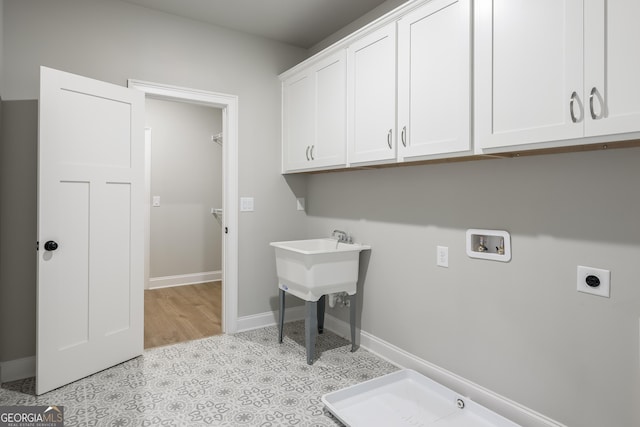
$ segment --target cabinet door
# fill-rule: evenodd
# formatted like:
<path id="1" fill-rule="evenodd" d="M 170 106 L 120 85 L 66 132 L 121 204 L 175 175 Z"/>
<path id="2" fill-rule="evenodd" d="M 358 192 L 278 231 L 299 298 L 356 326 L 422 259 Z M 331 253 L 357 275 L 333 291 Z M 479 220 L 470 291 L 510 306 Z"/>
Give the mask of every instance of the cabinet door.
<path id="1" fill-rule="evenodd" d="M 314 137 L 313 133 L 314 127 L 314 92 L 313 75 L 307 70 L 292 77 L 283 82 L 283 120 L 282 171 L 286 172 L 308 168 L 310 158 L 309 153 Z"/>
<path id="2" fill-rule="evenodd" d="M 396 155 L 395 143 L 396 81 L 396 26 L 394 22 L 368 35 L 352 44 L 348 49 L 348 74 L 347 78 L 348 96 L 348 163 L 368 162 L 395 159 Z"/>
<path id="3" fill-rule="evenodd" d="M 493 148 L 582 137 L 584 130 L 583 63 L 583 19 L 582 0 L 476 0 L 476 116 L 477 142 L 480 148 Z"/>
<path id="4" fill-rule="evenodd" d="M 346 52 L 342 50 L 336 54 L 330 56 L 314 67 L 315 91 L 315 138 L 311 152 L 313 167 L 325 167 L 345 165 L 346 161 Z"/>
<path id="5" fill-rule="evenodd" d="M 398 126 L 400 135 L 398 145 L 398 159 L 470 150 L 470 108 L 471 90 L 470 73 L 471 13 L 469 0 L 433 0 L 398 21 Z"/>
<path id="6" fill-rule="evenodd" d="M 625 0 L 590 0 L 585 2 L 585 79 L 584 92 L 586 97 L 585 132 L 588 136 L 640 131 L 640 58 L 637 45 L 640 40 L 640 2 Z"/>

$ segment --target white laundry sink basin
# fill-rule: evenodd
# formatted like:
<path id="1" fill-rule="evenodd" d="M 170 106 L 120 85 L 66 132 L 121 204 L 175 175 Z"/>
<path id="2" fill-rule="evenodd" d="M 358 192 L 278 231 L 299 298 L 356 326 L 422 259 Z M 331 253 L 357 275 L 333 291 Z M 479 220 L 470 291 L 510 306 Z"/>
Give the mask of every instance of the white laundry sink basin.
<path id="1" fill-rule="evenodd" d="M 306 301 L 317 301 L 324 295 L 339 292 L 346 292 L 350 295 L 355 295 L 358 278 L 359 258 L 360 251 L 371 249 L 368 245 L 340 242 L 334 239 L 321 238 L 317 239 L 277 242 L 269 243 L 275 247 L 277 276 L 279 281 L 279 288 Z"/>

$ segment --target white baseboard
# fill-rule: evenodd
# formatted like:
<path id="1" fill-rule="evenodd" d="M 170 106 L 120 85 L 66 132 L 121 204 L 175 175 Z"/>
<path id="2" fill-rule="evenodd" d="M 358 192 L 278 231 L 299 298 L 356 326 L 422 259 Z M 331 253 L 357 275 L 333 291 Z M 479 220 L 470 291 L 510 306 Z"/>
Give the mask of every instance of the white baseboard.
<path id="1" fill-rule="evenodd" d="M 0 362 L 0 383 L 3 383 L 36 376 L 36 357 L 34 356 L 2 362 Z"/>
<path id="2" fill-rule="evenodd" d="M 240 332 L 276 325 L 278 321 L 279 311 L 273 311 L 249 316 L 239 317 L 237 323 L 237 331 Z M 305 315 L 305 307 L 304 305 L 298 306 L 287 308 L 285 312 L 285 323 L 304 319 Z"/>
<path id="3" fill-rule="evenodd" d="M 147 289 L 155 289 L 195 284 L 222 280 L 222 271 L 209 271 L 211 272 L 194 273 L 181 275 L 169 276 L 150 278 Z"/>
<path id="4" fill-rule="evenodd" d="M 361 347 L 400 367 L 414 370 L 453 390 L 457 393 L 468 398 L 501 415 L 523 426 L 530 427 L 566 427 L 566 426 L 522 405 L 440 367 L 420 358 L 366 332 L 361 330 L 359 335 Z M 346 339 L 350 339 L 350 324 L 326 313 L 325 318 L 325 329 L 329 330 Z"/>

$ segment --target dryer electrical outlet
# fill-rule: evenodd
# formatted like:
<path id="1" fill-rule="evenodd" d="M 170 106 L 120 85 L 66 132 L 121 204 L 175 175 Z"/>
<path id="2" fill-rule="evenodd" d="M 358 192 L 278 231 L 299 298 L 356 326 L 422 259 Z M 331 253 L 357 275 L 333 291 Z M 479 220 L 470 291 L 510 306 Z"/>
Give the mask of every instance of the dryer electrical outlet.
<path id="1" fill-rule="evenodd" d="M 610 270 L 601 269 L 583 266 L 577 266 L 577 291 L 608 298 L 610 297 Z"/>

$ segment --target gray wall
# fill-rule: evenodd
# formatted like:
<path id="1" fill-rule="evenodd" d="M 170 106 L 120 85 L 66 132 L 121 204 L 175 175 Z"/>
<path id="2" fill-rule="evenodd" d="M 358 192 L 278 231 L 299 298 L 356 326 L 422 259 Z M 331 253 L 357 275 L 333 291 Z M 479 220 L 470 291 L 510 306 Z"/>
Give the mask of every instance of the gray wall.
<path id="1" fill-rule="evenodd" d="M 280 85 L 278 75 L 307 56 L 304 50 L 135 6 L 115 0 L 7 0 L 4 9 L 4 83 L 2 95 L 4 100 L 33 100 L 37 98 L 39 66 L 43 65 L 121 85 L 129 78 L 233 94 L 239 96 L 239 195 L 255 197 L 256 212 L 240 214 L 239 222 L 239 244 L 239 264 L 250 267 L 239 270 L 239 316 L 267 312 L 276 306 L 277 295 L 273 250 L 267 243 L 278 239 L 296 238 L 305 232 L 305 214 L 296 211 L 295 196 L 279 172 L 280 156 Z M 32 145 L 22 147 L 20 152 L 3 156 L 1 199 L 4 213 L 8 204 L 5 200 L 24 199 L 26 207 L 20 211 L 20 222 L 2 215 L 2 241 L 25 242 L 0 253 L 2 301 L 1 328 L 12 328 L 11 336 L 0 344 L 3 354 L 0 361 L 34 355 L 35 259 L 33 248 L 35 237 L 35 150 L 24 158 L 21 151 L 36 147 L 32 137 L 38 131 L 34 120 L 31 125 L 20 129 L 21 135 L 3 140 L 4 153 L 26 139 Z M 33 110 L 16 112 L 22 121 L 32 119 Z M 15 290 L 8 299 L 3 298 L 9 288 Z M 5 170 L 4 164 L 13 164 L 12 172 Z M 12 263 L 11 270 L 5 271 L 6 263 Z"/>
<path id="2" fill-rule="evenodd" d="M 4 0 L 0 0 L 0 98 L 2 98 L 3 90 L 2 92 L 3 84 L 3 52 L 4 40 L 3 20 L 4 4 Z"/>
<path id="3" fill-rule="evenodd" d="M 2 159 L 4 148 L 2 141 L 3 141 L 3 128 L 4 130 L 2 111 L 2 85 L 3 65 L 2 61 L 3 53 L 3 20 L 4 0 L 0 0 L 0 166 L 2 166 Z M 4 203 L 1 197 L 0 200 L 0 252 L 1 254 L 2 230 L 2 208 Z M 5 300 L 5 291 L 1 285 L 0 288 L 0 322 L 2 319 L 2 301 Z M 5 333 L 1 323 L 0 326 L 0 343 L 5 342 Z M 1 281 L 2 267 L 2 258 L 0 254 L 0 279 Z M 0 345 L 0 361 L 3 360 L 3 354 L 4 352 Z M 0 170 L 0 193 L 2 186 L 2 173 Z"/>
<path id="4" fill-rule="evenodd" d="M 36 232 L 36 207 L 37 133 L 38 113 L 36 101 L 2 101 L 2 130 L 0 134 L 0 309 L 0 361 L 11 360 L 35 354 L 35 300 L 36 260 L 35 243 L 37 239 Z"/>
<path id="5" fill-rule="evenodd" d="M 221 224 L 210 212 L 211 208 L 222 208 L 222 146 L 211 141 L 211 136 L 222 132 L 222 110 L 193 104 L 152 99 L 147 99 L 145 107 L 146 115 L 146 124 L 152 131 L 151 154 L 151 195 L 161 197 L 160 207 L 151 207 L 150 230 L 150 277 L 153 278 L 221 270 L 221 257 L 222 241 Z"/>
<path id="6" fill-rule="evenodd" d="M 640 426 L 639 408 L 640 230 L 640 167 L 640 149 L 606 151 L 324 174 L 310 176 L 307 189 L 308 233 L 312 236 L 327 236 L 335 227 L 351 232 L 358 241 L 372 245 L 365 281 L 360 293 L 362 329 L 407 351 L 572 427 Z M 511 232 L 513 256 L 509 263 L 472 259 L 465 254 L 465 233 L 468 228 L 502 229 Z M 576 292 L 576 266 L 583 265 L 611 270 L 611 299 Z M 436 267 L 436 245 L 449 246 L 449 268 Z M 334 309 L 333 314 L 347 320 L 345 309 Z"/>

